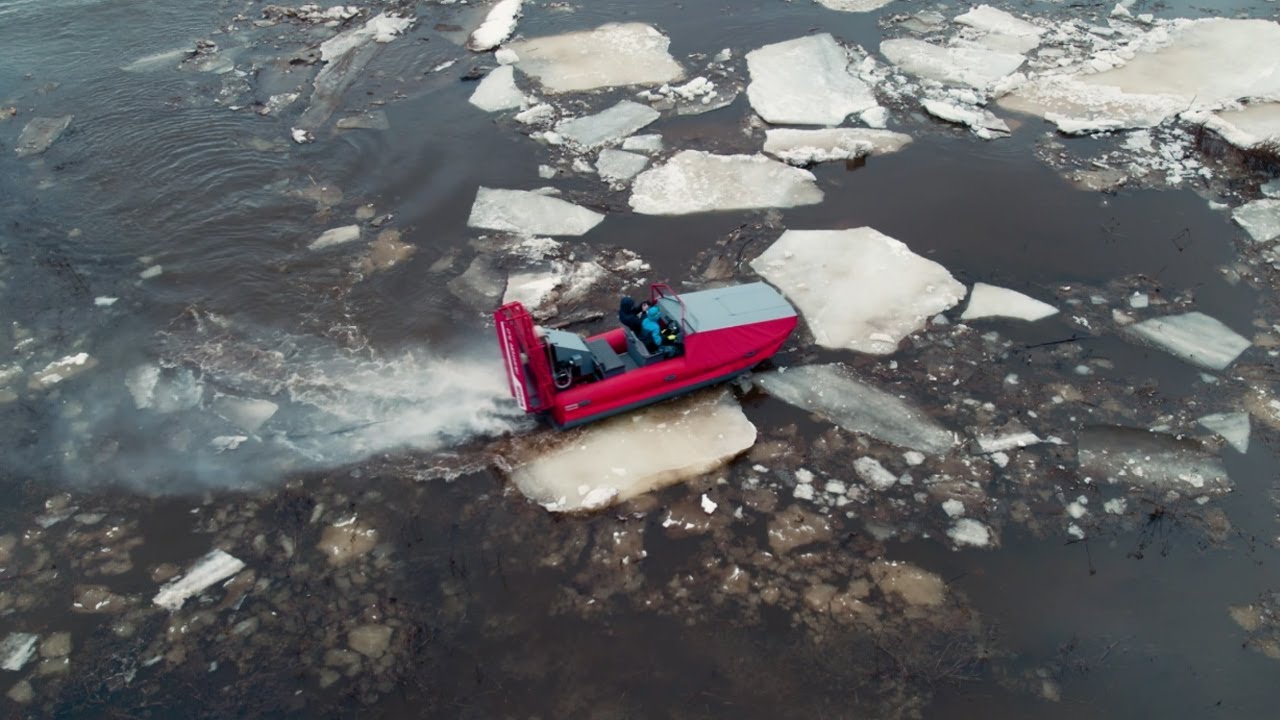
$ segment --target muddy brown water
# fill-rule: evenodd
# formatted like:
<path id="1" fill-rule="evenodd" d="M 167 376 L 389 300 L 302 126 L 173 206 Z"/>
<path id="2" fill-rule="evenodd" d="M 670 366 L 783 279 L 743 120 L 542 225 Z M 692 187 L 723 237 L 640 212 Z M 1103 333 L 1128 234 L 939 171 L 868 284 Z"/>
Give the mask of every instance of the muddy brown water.
<path id="1" fill-rule="evenodd" d="M 274 46 L 270 29 L 215 33 L 253 3 L 0 2 L 0 107 L 16 106 L 20 116 L 0 124 L 0 144 L 10 148 L 28 117 L 74 114 L 69 131 L 35 161 L 0 155 L 0 205 L 4 319 L 34 331 L 41 358 L 85 350 L 101 363 L 76 384 L 0 407 L 4 472 L 0 532 L 21 532 L 47 497 L 70 487 L 83 505 L 107 505 L 144 539 L 130 572 L 107 580 L 64 577 L 50 601 L 20 619 L 36 629 L 70 629 L 83 656 L 116 657 L 99 617 L 67 612 L 70 584 L 106 581 L 118 592 L 150 597 L 155 564 L 188 562 L 205 552 L 216 534 L 199 531 L 200 506 L 263 501 L 262 526 L 288 526 L 283 482 L 327 498 L 332 485 L 383 491 L 372 510 L 399 560 L 390 592 L 419 639 L 390 690 L 315 689 L 314 677 L 285 667 L 183 666 L 171 671 L 139 670 L 139 686 L 97 688 L 77 675 L 64 696 L 0 714 L 75 717 L 191 717 L 207 711 L 201 692 L 248 688 L 237 715 L 260 717 L 856 717 L 884 710 L 867 677 L 884 671 L 883 661 L 855 631 L 814 639 L 786 610 L 766 608 L 750 617 L 732 603 L 687 615 L 616 597 L 594 612 L 564 598 L 618 582 L 585 561 L 567 570 L 540 564 L 574 537 L 629 523 L 645 528 L 646 581 L 657 588 L 682 575 L 697 577 L 721 540 L 669 537 L 655 509 L 641 519 L 547 518 L 484 471 L 446 482 L 413 480 L 414 451 L 369 445 L 297 461 L 250 449 L 195 469 L 169 443 L 176 431 L 217 432 L 220 425 L 197 411 L 159 418 L 133 408 L 123 373 L 162 354 L 158 334 L 182 323 L 187 310 L 226 318 L 246 348 L 283 353 L 286 375 L 325 369 L 339 328 L 355 328 L 367 355 L 425 348 L 434 356 L 486 357 L 489 336 L 480 313 L 456 300 L 429 268 L 476 236 L 464 224 L 477 186 L 534 188 L 545 154 L 512 126 L 469 107 L 462 72 L 477 63 L 433 27 L 468 20 L 468 10 L 419 4 L 419 24 L 381 53 L 345 97 L 344 110 L 384 109 L 392 130 L 324 132 L 313 146 L 288 142 L 287 120 L 232 112 L 216 101 L 231 79 L 165 65 L 145 74 L 119 70 L 136 59 L 209 37 L 258 75 L 243 100 L 288 91 L 309 77 L 276 60 L 306 46 L 306 31 Z M 1210 543 L 1172 508 L 1152 520 L 1078 542 L 1008 528 L 997 549 L 954 551 L 933 536 L 888 541 L 884 553 L 939 574 L 992 634 L 992 660 L 962 681 L 916 686 L 924 718 L 1275 717 L 1275 661 L 1246 648 L 1226 609 L 1277 589 L 1274 432 L 1256 423 L 1248 455 L 1223 452 L 1236 492 L 1216 502 L 1233 524 L 1226 542 Z M 901 116 L 913 145 L 855 168 L 833 163 L 815 168 L 824 203 L 777 213 L 719 213 L 678 218 L 640 218 L 623 211 L 627 198 L 581 176 L 552 181 L 572 197 L 616 211 L 584 243 L 632 248 L 653 266 L 651 277 L 679 281 L 704 262 L 714 243 L 743 225 L 771 224 L 745 251 L 755 253 L 781 229 L 872 225 L 942 264 L 965 283 L 990 282 L 1049 299 L 1057 288 L 1143 275 L 1146 288 L 1171 297 L 1191 291 L 1196 307 L 1248 335 L 1260 301 L 1256 290 L 1226 282 L 1218 268 L 1235 260 L 1239 230 L 1191 189 L 1082 193 L 1033 156 L 1042 129 L 1032 121 L 1010 139 L 989 143 L 919 117 Z M 670 35 L 676 58 L 732 47 L 739 72 L 746 50 L 819 29 L 874 50 L 881 18 L 910 9 L 895 4 L 866 15 L 832 13 L 812 3 L 759 1 L 708 5 L 591 3 L 565 10 L 531 7 L 519 29 L 530 37 L 621 20 L 652 22 Z M 346 254 L 309 254 L 305 244 L 367 203 L 388 214 L 418 251 L 398 268 L 353 284 Z M 1079 338 L 1085 357 L 1107 358 L 1107 379 L 1132 386 L 1154 384 L 1172 411 L 1203 390 L 1192 367 L 1109 336 Z M 744 151 L 745 96 L 729 107 L 700 117 L 665 117 L 650 127 L 673 147 Z M 748 416 L 762 429 L 794 426 L 815 437 L 826 425 L 756 393 L 743 399 Z M 1031 326 L 995 322 L 989 326 L 1023 347 L 1065 339 L 1079 330 L 1060 317 Z M 209 390 L 254 395 L 266 381 L 260 367 L 220 368 Z M 479 455 L 486 441 L 468 429 L 432 437 L 433 449 Z M 1159 13 L 1272 15 L 1265 3 L 1217 3 Z M 991 370 L 1036 378 L 1071 368 L 1028 366 L 1016 354 Z M 850 360 L 844 355 L 791 347 L 783 359 Z M 381 415 L 383 404 L 323 426 L 329 431 Z M 656 496 L 655 508 L 687 500 L 689 490 L 675 487 Z M 761 524 L 731 542 L 765 544 Z M 1045 678 L 1061 688 L 1057 703 L 1040 697 Z M 354 405 L 369 395 L 357 384 L 343 391 Z M 108 311 L 92 307 L 96 295 L 120 298 Z M 618 90 L 591 99 L 598 108 L 626 95 Z M 164 274 L 142 282 L 137 274 L 154 262 Z M 1036 14 L 1089 12 L 1045 5 Z M 459 65 L 437 74 L 431 68 L 456 57 Z M 339 593 L 319 579 L 311 591 Z M 420 367 L 423 383 L 441 367 Z M 309 432 L 304 415 L 290 432 Z M 5 672 L 2 691 L 21 676 Z"/>

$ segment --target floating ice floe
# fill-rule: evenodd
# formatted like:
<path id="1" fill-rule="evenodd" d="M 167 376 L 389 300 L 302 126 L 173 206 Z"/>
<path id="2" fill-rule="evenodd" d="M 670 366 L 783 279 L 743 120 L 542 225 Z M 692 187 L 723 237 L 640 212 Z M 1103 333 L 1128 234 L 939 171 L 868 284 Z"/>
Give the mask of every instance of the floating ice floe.
<path id="1" fill-rule="evenodd" d="M 886 154 L 896 152 L 911 142 L 910 135 L 885 130 L 856 128 L 839 128 L 807 130 L 780 128 L 767 130 L 763 151 L 792 165 L 803 166 L 815 163 L 854 159 L 873 154 Z"/>
<path id="2" fill-rule="evenodd" d="M 976 282 L 970 295 L 968 303 L 961 317 L 963 321 L 991 317 L 1006 317 L 1029 321 L 1036 321 L 1056 314 L 1058 310 L 1053 306 L 1013 290 Z"/>
<path id="3" fill-rule="evenodd" d="M 1110 481 L 1180 491 L 1226 492 L 1230 490 L 1231 482 L 1220 459 L 1210 454 L 1195 440 L 1137 429 L 1117 427 L 1090 427 L 1081 431 L 1078 440 L 1079 460 L 1082 470 L 1103 473 Z"/>
<path id="4" fill-rule="evenodd" d="M 213 401 L 212 408 L 214 413 L 248 433 L 254 433 L 278 411 L 279 407 L 276 403 L 267 400 L 246 398 L 224 395 Z"/>
<path id="5" fill-rule="evenodd" d="M 44 368 L 30 377 L 28 385 L 31 390 L 41 390 L 49 388 L 96 366 L 97 361 L 87 353 L 82 352 L 70 355 L 50 363 Z"/>
<path id="6" fill-rule="evenodd" d="M 563 200 L 534 192 L 518 190 L 494 189 L 480 186 L 467 223 L 471 227 L 519 233 L 525 235 L 577 236 L 587 232 L 604 220 L 604 215 Z"/>
<path id="7" fill-rule="evenodd" d="M 757 431 L 730 394 L 724 391 L 696 396 L 593 424 L 562 438 L 563 442 L 549 449 L 527 449 L 533 456 L 516 460 L 511 473 L 512 481 L 526 496 L 554 512 L 571 512 L 598 509 L 709 472 L 750 448 L 755 442 Z"/>
<path id="8" fill-rule="evenodd" d="M 1072 134 L 1137 127 L 1152 127 L 1175 115 L 1189 111 L 1212 110 L 1245 98 L 1275 99 L 1280 96 L 1280 73 L 1275 71 L 1280 59 L 1280 24 L 1271 21 L 1211 18 L 1196 20 L 1178 20 L 1150 31 L 1132 50 L 1100 56 L 1060 74 L 1047 73 L 1033 79 L 999 100 L 1001 106 L 1041 116 L 1058 125 L 1061 132 Z"/>
<path id="9" fill-rule="evenodd" d="M 860 457 L 853 461 L 853 468 L 856 475 L 867 484 L 877 490 L 886 490 L 897 484 L 898 478 L 881 464 L 877 459 L 870 457 Z"/>
<path id="10" fill-rule="evenodd" d="M 649 161 L 649 156 L 610 148 L 601 151 L 596 162 L 596 169 L 599 175 L 606 180 L 615 182 L 629 180 L 642 171 Z"/>
<path id="11" fill-rule="evenodd" d="M 513 53 L 521 71 L 539 81 L 546 91 L 553 93 L 575 92 L 610 87 L 633 85 L 659 85 L 683 78 L 683 69 L 667 51 L 671 40 L 651 26 L 639 23 L 609 23 L 594 29 L 512 42 L 503 49 Z"/>
<path id="12" fill-rule="evenodd" d="M 155 604 L 173 611 L 180 609 L 188 598 L 197 595 L 209 587 L 239 572 L 245 566 L 242 561 L 219 549 L 214 549 L 191 566 L 185 575 L 174 579 L 164 585 L 152 600 Z"/>
<path id="13" fill-rule="evenodd" d="M 980 5 L 954 18 L 955 22 L 972 28 L 984 34 L 977 41 L 992 50 L 1020 53 L 1026 53 L 1038 46 L 1045 29 L 988 5 Z"/>
<path id="14" fill-rule="evenodd" d="M 359 225 L 350 225 L 331 229 L 323 233 L 307 247 L 312 250 L 319 250 L 355 241 L 360 238 L 361 232 Z"/>
<path id="15" fill-rule="evenodd" d="M 894 1 L 892 0 L 815 0 L 821 5 L 829 9 L 844 12 L 867 12 L 874 11 Z"/>
<path id="16" fill-rule="evenodd" d="M 613 106 L 597 114 L 562 121 L 556 127 L 556 132 L 569 142 L 581 148 L 588 149 L 613 141 L 621 139 L 636 132 L 659 118 L 661 114 L 653 108 L 627 100 L 622 100 Z"/>
<path id="17" fill-rule="evenodd" d="M 788 230 L 750 265 L 756 272 L 779 287 L 800 310 L 817 343 L 827 348 L 846 348 L 874 354 L 894 353 L 902 339 L 923 327 L 927 319 L 955 305 L 967 291 L 942 265 L 911 252 L 906 245 L 869 227 L 843 230 Z"/>
<path id="18" fill-rule="evenodd" d="M 511 36 L 514 31 L 521 11 L 523 0 L 499 0 L 490 10 L 482 24 L 472 33 L 467 43 L 467 47 L 474 51 L 482 52 L 494 49 Z"/>
<path id="19" fill-rule="evenodd" d="M 1188 113 L 1185 117 L 1190 120 L 1203 122 L 1206 128 L 1214 131 L 1235 147 L 1249 149 L 1261 144 L 1280 142 L 1280 102 L 1260 102 L 1250 104 L 1242 108 L 1225 110 L 1210 114 L 1204 117 L 1196 113 Z"/>
<path id="20" fill-rule="evenodd" d="M 1265 197 L 1276 199 L 1280 199 L 1280 179 L 1273 180 L 1260 186 L 1260 190 Z"/>
<path id="21" fill-rule="evenodd" d="M 1008 136 L 1011 132 L 1007 123 L 984 108 L 970 107 L 937 99 L 926 99 L 921 102 L 923 108 L 931 115 L 940 119 L 969 127 L 981 139 L 991 139 Z"/>
<path id="22" fill-rule="evenodd" d="M 70 115 L 52 118 L 36 117 L 29 121 L 20 134 L 14 151 L 18 157 L 25 157 L 39 154 L 45 152 L 63 133 L 69 126 L 74 117 Z"/>
<path id="23" fill-rule="evenodd" d="M 979 453 L 988 455 L 1030 446 L 1043 442 L 1039 436 L 1028 430 L 1015 420 L 997 430 L 987 431 L 979 433 L 976 438 L 977 449 Z"/>
<path id="24" fill-rule="evenodd" d="M 30 633 L 10 632 L 0 644 L 0 669 L 13 672 L 20 671 L 35 653 L 38 636 Z"/>
<path id="25" fill-rule="evenodd" d="M 923 41 L 909 38 L 885 40 L 880 48 L 882 54 L 892 63 L 910 74 L 947 84 L 967 86 L 980 90 L 987 90 L 997 82 L 1017 70 L 1026 58 L 1018 53 L 1002 52 L 974 46 L 942 47 Z"/>
<path id="26" fill-rule="evenodd" d="M 918 408 L 911 405 L 897 396 L 867 384 L 841 363 L 788 368 L 784 371 L 766 373 L 753 377 L 753 382 L 778 399 L 821 416 L 850 432 L 863 434 L 894 445 L 931 454 L 945 454 L 956 442 L 955 436 Z"/>
<path id="27" fill-rule="evenodd" d="M 703 212 L 778 207 L 783 208 L 820 203 L 823 196 L 812 173 L 784 164 L 761 155 L 717 155 L 701 151 L 683 150 L 663 164 L 645 171 L 634 182 L 630 205 L 636 213 L 652 215 L 679 215 Z"/>
<path id="28" fill-rule="evenodd" d="M 514 82 L 514 70 L 512 66 L 505 65 L 497 68 L 486 75 L 479 83 L 469 99 L 471 104 L 487 112 L 494 112 L 521 107 L 527 102 L 527 98 Z"/>
<path id="29" fill-rule="evenodd" d="M 1257 199 L 1235 209 L 1232 215 L 1234 221 L 1248 232 L 1255 243 L 1267 242 L 1280 238 L 1280 199 Z"/>
<path id="30" fill-rule="evenodd" d="M 646 135 L 634 135 L 623 140 L 622 149 L 627 151 L 642 152 L 648 154 L 655 154 L 661 152 L 664 146 L 661 134 L 648 134 Z"/>
<path id="31" fill-rule="evenodd" d="M 870 86 L 852 72 L 850 54 L 830 34 L 824 33 L 764 46 L 746 55 L 750 78 L 747 93 L 751 106 L 765 121 L 776 124 L 825 125 L 830 126 L 839 125 L 849 115 L 876 107 L 877 102 Z"/>
<path id="32" fill-rule="evenodd" d="M 1208 369 L 1221 371 L 1231 364 L 1241 353 L 1251 345 L 1250 341 L 1214 318 L 1199 312 L 1153 318 L 1122 328 L 1122 335 L 1150 344 L 1194 365 Z"/>
<path id="33" fill-rule="evenodd" d="M 1248 453 L 1251 430 L 1250 415 L 1245 412 L 1237 412 L 1233 413 L 1219 413 L 1203 416 L 1196 421 L 1202 426 L 1221 437 L 1236 450 L 1242 454 Z"/>
<path id="34" fill-rule="evenodd" d="M 984 547 L 990 544 L 991 536 L 990 529 L 979 521 L 971 518 L 959 518 L 952 527 L 947 530 L 947 534 L 956 545 L 963 546 Z"/>

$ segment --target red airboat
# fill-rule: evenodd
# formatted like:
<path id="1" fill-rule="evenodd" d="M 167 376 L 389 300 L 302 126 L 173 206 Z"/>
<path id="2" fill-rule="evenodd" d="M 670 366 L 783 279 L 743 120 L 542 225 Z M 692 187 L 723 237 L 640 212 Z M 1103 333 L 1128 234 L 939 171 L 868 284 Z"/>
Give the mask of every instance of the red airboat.
<path id="1" fill-rule="evenodd" d="M 544 415 L 558 428 L 568 428 L 687 393 L 740 376 L 776 353 L 797 325 L 796 310 L 775 289 L 761 282 L 678 295 L 663 283 L 651 285 L 650 302 L 657 306 L 671 339 L 658 349 L 649 346 L 624 326 L 587 338 L 569 332 L 538 327 L 522 304 L 512 301 L 493 313 L 510 389 L 523 410 Z"/>

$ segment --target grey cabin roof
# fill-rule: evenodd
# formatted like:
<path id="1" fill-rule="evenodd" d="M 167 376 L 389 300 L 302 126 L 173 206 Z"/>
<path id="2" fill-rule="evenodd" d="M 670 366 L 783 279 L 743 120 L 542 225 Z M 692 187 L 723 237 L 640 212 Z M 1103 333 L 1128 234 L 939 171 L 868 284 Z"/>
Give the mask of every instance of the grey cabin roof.
<path id="1" fill-rule="evenodd" d="M 796 311 L 785 298 L 772 287 L 762 282 L 746 284 L 679 294 L 685 306 L 684 317 L 688 325 L 688 332 L 701 332 L 792 317 L 796 316 Z M 662 298 L 658 303 L 667 316 L 677 320 L 682 316 L 679 304 L 673 298 Z"/>

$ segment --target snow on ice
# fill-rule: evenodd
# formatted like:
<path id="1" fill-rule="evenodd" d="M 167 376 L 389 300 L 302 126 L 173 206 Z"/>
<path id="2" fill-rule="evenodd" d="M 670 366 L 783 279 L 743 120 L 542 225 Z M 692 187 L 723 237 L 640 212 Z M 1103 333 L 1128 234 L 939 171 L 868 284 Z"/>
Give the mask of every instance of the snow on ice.
<path id="1" fill-rule="evenodd" d="M 898 151 L 911 142 L 910 135 L 885 130 L 856 128 L 837 128 L 808 130 L 779 128 L 767 130 L 763 151 L 792 165 L 801 166 L 822 162 L 849 160 L 873 154 L 886 154 Z"/>
<path id="2" fill-rule="evenodd" d="M 504 65 L 492 71 L 482 79 L 469 99 L 471 104 L 487 112 L 494 112 L 522 107 L 528 100 L 514 82 L 514 70 L 512 66 Z"/>
<path id="3" fill-rule="evenodd" d="M 153 599 L 154 603 L 167 609 L 175 611 L 181 608 L 187 599 L 200 593 L 207 588 L 239 572 L 245 566 L 242 561 L 219 549 L 215 549 L 195 562 L 185 575 L 174 579 L 164 585 Z"/>
<path id="4" fill-rule="evenodd" d="M 480 186 L 467 223 L 469 227 L 511 232 L 526 235 L 579 236 L 592 229 L 604 219 L 604 215 L 563 200 L 534 192 L 518 190 L 494 189 Z"/>
<path id="5" fill-rule="evenodd" d="M 630 200 L 631 207 L 636 213 L 652 215 L 680 215 L 704 212 L 776 207 L 783 208 L 820 203 L 823 197 L 812 173 L 784 164 L 761 155 L 720 155 L 685 149 L 663 164 L 645 171 L 636 178 Z"/>
<path id="6" fill-rule="evenodd" d="M 922 410 L 909 404 L 898 396 L 879 389 L 863 381 L 843 364 L 790 367 L 783 371 L 761 374 L 752 380 L 772 396 L 825 418 L 850 432 L 863 434 L 897 446 L 932 454 L 945 454 L 955 443 L 955 436 L 940 425 Z"/>
<path id="7" fill-rule="evenodd" d="M 539 81 L 549 93 L 563 93 L 630 85 L 657 85 L 683 79 L 684 70 L 667 51 L 671 40 L 651 26 L 639 23 L 609 23 L 594 29 L 512 42 L 504 48 L 514 53 L 520 70 Z"/>
<path id="8" fill-rule="evenodd" d="M 911 38 L 885 40 L 881 45 L 880 50 L 890 62 L 912 75 L 948 84 L 966 86 L 981 90 L 986 90 L 1005 77 L 1017 70 L 1026 58 L 1018 53 L 1002 52 L 979 47 L 964 46 L 958 47 L 942 47 Z"/>
<path id="9" fill-rule="evenodd" d="M 757 432 L 730 393 L 723 392 L 701 394 L 593 424 L 566 436 L 554 447 L 527 450 L 532 457 L 515 460 L 511 475 L 513 483 L 528 497 L 554 512 L 586 511 L 605 507 L 713 470 L 753 446 Z"/>
<path id="10" fill-rule="evenodd" d="M 1250 416 L 1245 412 L 1237 412 L 1233 413 L 1219 413 L 1207 415 L 1199 418 L 1197 423 L 1226 440 L 1234 449 L 1243 454 L 1248 452 L 1251 430 Z"/>
<path id="11" fill-rule="evenodd" d="M 1267 242 L 1280 238 L 1280 199 L 1260 199 L 1249 202 L 1235 209 L 1232 216 L 1234 221 L 1248 232 L 1253 240 L 1260 243 Z"/>
<path id="12" fill-rule="evenodd" d="M 961 320 L 968 320 L 992 317 L 1006 317 L 1029 321 L 1036 321 L 1056 314 L 1058 310 L 1053 306 L 1012 290 L 983 283 L 975 283 L 966 308 L 961 316 Z"/>
<path id="13" fill-rule="evenodd" d="M 896 351 L 900 340 L 923 327 L 927 319 L 957 304 L 967 290 L 942 265 L 911 252 L 906 245 L 869 227 L 841 230 L 789 230 L 750 265 L 756 272 L 780 288 L 799 309 L 819 345 L 833 349 L 846 348 L 873 354 L 888 354 Z"/>
<path id="14" fill-rule="evenodd" d="M 1155 346 L 1193 365 L 1212 370 L 1224 370 L 1246 349 L 1251 345 L 1250 341 L 1216 319 L 1202 313 L 1193 311 L 1185 314 L 1153 318 L 1122 328 L 1122 334 L 1133 339 Z"/>
<path id="15" fill-rule="evenodd" d="M 1114 427 L 1090 427 L 1082 430 L 1078 438 L 1079 463 L 1082 469 L 1103 474 L 1113 482 L 1121 482 L 1138 486 L 1152 486 L 1164 489 L 1185 491 L 1224 492 L 1230 490 L 1231 482 L 1220 459 L 1209 453 L 1195 440 L 1132 428 Z"/>
<path id="16" fill-rule="evenodd" d="M 851 55 L 830 34 L 824 33 L 764 46 L 750 52 L 746 56 L 750 78 L 747 93 L 751 106 L 768 123 L 836 126 L 851 114 L 877 107 L 877 102 L 870 86 L 851 71 Z"/>
<path id="17" fill-rule="evenodd" d="M 626 137 L 645 127 L 659 118 L 661 114 L 650 107 L 627 100 L 622 100 L 613 106 L 597 114 L 562 121 L 556 127 L 556 131 L 566 140 L 581 148 L 588 149 Z"/>
<path id="18" fill-rule="evenodd" d="M 523 0 L 499 0 L 490 10 L 482 24 L 471 34 L 467 46 L 470 50 L 482 52 L 494 49 L 512 35 L 522 8 Z"/>

